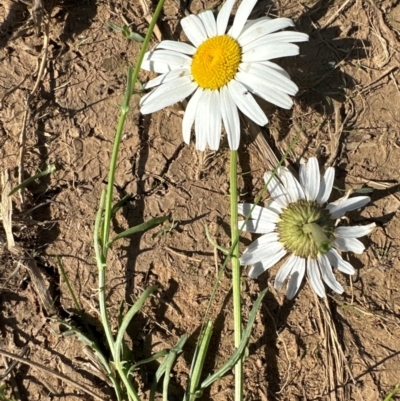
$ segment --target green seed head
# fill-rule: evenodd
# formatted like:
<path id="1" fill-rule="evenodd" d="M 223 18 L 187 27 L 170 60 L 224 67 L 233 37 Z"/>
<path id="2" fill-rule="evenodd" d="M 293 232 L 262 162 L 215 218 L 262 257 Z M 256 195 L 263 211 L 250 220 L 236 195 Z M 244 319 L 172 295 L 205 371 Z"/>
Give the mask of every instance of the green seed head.
<path id="1" fill-rule="evenodd" d="M 335 222 L 331 217 L 329 211 L 321 206 L 315 201 L 299 200 L 299 201 L 289 204 L 285 210 L 280 214 L 280 220 L 277 225 L 277 229 L 280 241 L 284 246 L 286 250 L 300 257 L 307 258 L 315 258 L 317 255 L 327 253 L 331 248 L 334 237 Z"/>

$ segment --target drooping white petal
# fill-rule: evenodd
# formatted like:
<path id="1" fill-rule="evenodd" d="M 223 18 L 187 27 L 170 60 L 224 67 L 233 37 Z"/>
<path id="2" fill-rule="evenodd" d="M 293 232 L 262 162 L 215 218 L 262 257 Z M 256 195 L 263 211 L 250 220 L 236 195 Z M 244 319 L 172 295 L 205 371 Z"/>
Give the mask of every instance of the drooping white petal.
<path id="1" fill-rule="evenodd" d="M 367 196 L 360 196 L 358 197 L 349 198 L 345 197 L 341 198 L 338 200 L 327 205 L 327 209 L 329 210 L 331 215 L 333 219 L 341 218 L 346 212 L 354 210 L 360 208 L 364 206 L 370 202 L 370 198 Z"/>
<path id="2" fill-rule="evenodd" d="M 208 105 L 208 112 L 207 116 L 202 117 L 208 120 L 209 125 L 208 132 L 208 145 L 211 150 L 218 150 L 220 141 L 221 133 L 221 127 L 222 119 L 221 115 L 220 96 L 219 91 L 211 90 L 210 93 L 210 97 Z"/>
<path id="3" fill-rule="evenodd" d="M 296 256 L 292 254 L 285 262 L 280 268 L 275 278 L 274 287 L 275 289 L 280 290 L 283 284 L 286 279 L 290 274 L 293 268 L 298 261 L 299 257 Z"/>
<path id="4" fill-rule="evenodd" d="M 258 262 L 254 263 L 249 272 L 249 277 L 254 279 L 260 275 L 262 273 L 273 266 L 281 259 L 286 255 L 286 250 L 282 249 L 278 251 L 275 253 L 268 253 L 263 259 Z"/>
<path id="5" fill-rule="evenodd" d="M 247 45 L 249 43 L 258 39 L 263 36 L 277 31 L 285 28 L 294 26 L 293 21 L 287 18 L 278 18 L 276 19 L 272 19 L 268 21 L 262 20 L 261 19 L 255 23 L 254 23 L 239 36 L 237 40 L 242 47 Z"/>
<path id="6" fill-rule="evenodd" d="M 154 48 L 157 49 L 161 49 L 170 50 L 175 52 L 182 53 L 190 55 L 194 55 L 196 51 L 195 47 L 189 44 L 182 42 L 173 41 L 169 40 L 165 40 L 161 42 Z"/>
<path id="7" fill-rule="evenodd" d="M 264 234 L 272 232 L 276 229 L 276 224 L 274 223 L 266 222 L 262 220 L 248 220 L 246 223 L 244 220 L 240 220 L 239 222 L 238 220 L 238 229 L 244 231 L 245 231 L 253 233 Z"/>
<path id="8" fill-rule="evenodd" d="M 198 102 L 196 113 L 195 124 L 195 139 L 196 149 L 202 151 L 206 150 L 207 143 L 208 127 L 208 123 L 205 117 L 208 109 L 208 103 L 210 96 L 210 91 L 204 90 L 202 93 L 201 97 Z"/>
<path id="9" fill-rule="evenodd" d="M 335 173 L 335 169 L 333 167 L 329 167 L 325 172 L 325 173 L 321 181 L 320 186 L 319 192 L 317 197 L 316 200 L 321 205 L 328 201 L 330 195 L 333 187 L 334 177 Z"/>
<path id="10" fill-rule="evenodd" d="M 204 26 L 208 37 L 212 37 L 217 36 L 217 27 L 215 19 L 213 14 L 211 10 L 205 10 L 207 11 L 200 12 L 198 15 Z"/>
<path id="11" fill-rule="evenodd" d="M 278 71 L 263 64 L 259 63 L 241 63 L 238 70 L 257 76 L 265 81 L 272 88 L 274 88 L 291 95 L 295 95 L 297 93 L 298 89 L 297 85 Z"/>
<path id="12" fill-rule="evenodd" d="M 299 172 L 300 182 L 304 190 L 307 200 L 315 200 L 319 192 L 320 184 L 320 175 L 318 163 L 317 159 L 315 157 L 311 157 L 307 163 L 300 164 L 300 170 Z"/>
<path id="13" fill-rule="evenodd" d="M 322 298 L 326 295 L 324 286 L 321 279 L 320 270 L 318 264 L 316 260 L 310 257 L 307 261 L 307 275 L 311 286 L 317 295 Z"/>
<path id="14" fill-rule="evenodd" d="M 154 89 L 148 94 L 143 97 L 140 102 L 141 108 L 140 110 L 142 114 L 147 114 L 155 112 L 182 100 L 191 95 L 197 87 L 197 83 L 193 82 L 190 77 L 184 76 L 163 84 Z"/>
<path id="15" fill-rule="evenodd" d="M 198 105 L 201 100 L 202 95 L 204 91 L 203 89 L 199 87 L 190 99 L 187 105 L 184 115 L 182 123 L 182 127 L 183 137 L 185 143 L 190 144 L 191 130 L 193 124 L 195 120 L 197 111 Z"/>
<path id="16" fill-rule="evenodd" d="M 297 257 L 296 263 L 293 268 L 288 282 L 286 296 L 289 300 L 293 299 L 300 287 L 305 273 L 305 268 L 306 262 L 304 258 Z"/>
<path id="17" fill-rule="evenodd" d="M 371 223 L 371 224 L 363 226 L 340 227 L 335 228 L 335 235 L 342 238 L 359 238 L 363 236 L 368 235 L 373 229 L 376 226 L 375 223 Z"/>
<path id="18" fill-rule="evenodd" d="M 253 64 L 261 65 L 259 64 L 266 66 L 270 68 L 274 71 L 287 78 L 290 79 L 290 75 L 281 67 L 275 63 L 274 63 L 270 61 L 260 61 L 262 62 L 254 63 Z"/>
<path id="19" fill-rule="evenodd" d="M 239 82 L 233 79 L 226 85 L 233 100 L 237 106 L 243 113 L 257 124 L 263 126 L 267 124 L 268 120 L 266 116 L 251 94 L 246 88 L 246 87 Z"/>
<path id="20" fill-rule="evenodd" d="M 286 167 L 281 167 L 278 171 L 278 175 L 284 186 L 287 192 L 291 202 L 295 202 L 301 199 L 305 199 L 305 195 L 303 189 L 296 178 L 293 175 Z"/>
<path id="21" fill-rule="evenodd" d="M 336 237 L 333 242 L 333 246 L 341 251 L 346 252 L 352 252 L 356 254 L 361 254 L 364 250 L 365 248 L 363 244 L 358 239 L 352 238 L 344 238 Z"/>
<path id="22" fill-rule="evenodd" d="M 232 9 L 236 0 L 227 0 L 219 12 L 217 18 L 217 35 L 221 35 L 225 34 Z"/>
<path id="23" fill-rule="evenodd" d="M 253 93 L 263 98 L 269 102 L 278 106 L 285 109 L 289 109 L 292 107 L 293 103 L 292 99 L 285 93 L 278 89 L 279 85 L 273 83 L 256 75 L 251 74 L 240 71 L 238 71 L 235 77 L 236 80 L 240 82 L 249 90 Z"/>
<path id="24" fill-rule="evenodd" d="M 284 32 L 279 32 L 263 36 L 249 43 L 242 48 L 243 54 L 255 48 L 259 48 L 266 45 L 273 44 L 277 46 L 281 43 L 292 43 L 303 42 L 308 41 L 309 37 L 304 33 L 288 31 L 282 31 Z"/>
<path id="25" fill-rule="evenodd" d="M 257 0 L 246 0 L 242 1 L 236 13 L 234 21 L 232 26 L 228 32 L 228 35 L 232 36 L 235 39 L 237 39 L 241 33 L 250 14 L 253 9 L 255 4 L 256 4 Z"/>
<path id="26" fill-rule="evenodd" d="M 228 143 L 231 150 L 237 150 L 239 146 L 240 140 L 240 122 L 237 107 L 231 96 L 227 86 L 225 86 L 220 89 L 221 113 L 226 132 L 227 133 Z"/>
<path id="27" fill-rule="evenodd" d="M 335 249 L 332 249 L 325 254 L 328 258 L 330 263 L 340 271 L 346 274 L 353 275 L 355 272 L 355 270 L 351 264 L 346 261 L 343 260 L 343 259 L 338 253 Z"/>
<path id="28" fill-rule="evenodd" d="M 201 20 L 198 16 L 194 15 L 189 15 L 181 20 L 181 26 L 189 40 L 197 47 L 207 39 L 207 34 L 203 24 Z"/>
<path id="29" fill-rule="evenodd" d="M 271 254 L 275 253 L 279 251 L 283 248 L 282 244 L 278 240 L 278 234 L 273 232 L 265 234 L 253 241 L 250 245 L 245 251 L 240 259 L 241 265 L 252 265 L 258 262 L 267 257 Z"/>
<path id="30" fill-rule="evenodd" d="M 287 192 L 285 188 L 277 178 L 277 177 L 272 174 L 274 173 L 269 171 L 264 174 L 264 181 L 266 182 L 268 191 L 271 195 L 276 203 L 278 203 L 282 208 L 286 207 L 290 203 L 290 199 Z"/>
<path id="31" fill-rule="evenodd" d="M 181 69 L 176 69 L 168 72 L 157 77 L 149 81 L 143 85 L 144 89 L 149 89 L 162 84 L 176 79 L 182 76 L 188 76 L 191 74 L 190 69 L 186 68 L 179 68 Z"/>
<path id="32" fill-rule="evenodd" d="M 331 263 L 326 255 L 320 255 L 318 259 L 321 271 L 321 274 L 324 281 L 331 289 L 337 293 L 342 294 L 344 290 L 342 286 L 336 279 L 332 271 Z"/>
<path id="33" fill-rule="evenodd" d="M 238 204 L 238 213 L 244 216 L 248 215 L 253 207 L 254 208 L 251 214 L 250 218 L 257 221 L 261 221 L 265 222 L 274 223 L 278 222 L 280 216 L 275 212 L 267 208 L 256 205 L 246 203 Z"/>
<path id="34" fill-rule="evenodd" d="M 299 48 L 297 45 L 289 43 L 283 43 L 278 46 L 274 44 L 265 45 L 264 47 L 260 48 L 254 48 L 250 50 L 242 55 L 242 62 L 261 62 L 283 57 L 295 56 L 299 54 Z"/>

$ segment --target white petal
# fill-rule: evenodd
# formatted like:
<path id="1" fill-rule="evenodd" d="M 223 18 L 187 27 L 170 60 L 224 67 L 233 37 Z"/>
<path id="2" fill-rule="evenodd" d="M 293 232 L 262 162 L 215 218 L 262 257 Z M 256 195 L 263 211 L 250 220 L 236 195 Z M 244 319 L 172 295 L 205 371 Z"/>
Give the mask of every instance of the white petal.
<path id="1" fill-rule="evenodd" d="M 298 86 L 289 79 L 285 77 L 279 72 L 263 64 L 259 63 L 241 63 L 239 67 L 240 71 L 254 75 L 260 78 L 270 87 L 291 95 L 295 95 L 298 90 Z"/>
<path id="2" fill-rule="evenodd" d="M 238 71 L 236 75 L 236 80 L 240 82 L 249 90 L 253 93 L 261 97 L 269 102 L 278 106 L 285 109 L 289 109 L 292 107 L 293 103 L 292 99 L 285 93 L 277 89 L 276 86 L 279 86 L 273 84 L 269 85 L 266 80 L 258 76 L 243 72 Z"/>
<path id="3" fill-rule="evenodd" d="M 356 272 L 355 271 L 352 265 L 346 261 L 343 260 L 343 259 L 338 253 L 335 249 L 332 249 L 325 254 L 328 258 L 330 263 L 340 271 L 346 274 L 352 275 Z"/>
<path id="4" fill-rule="evenodd" d="M 341 218 L 346 212 L 354 210 L 360 208 L 364 206 L 370 202 L 370 198 L 367 196 L 360 196 L 351 198 L 344 197 L 335 202 L 333 202 L 327 205 L 327 208 L 330 212 L 333 219 Z"/>
<path id="5" fill-rule="evenodd" d="M 174 52 L 170 50 L 155 50 L 157 51 L 152 51 L 145 54 L 144 59 L 141 66 L 142 69 L 159 73 L 165 73 L 171 71 L 175 69 L 188 68 L 191 66 L 192 58 L 187 55 L 180 53 Z"/>
<path id="6" fill-rule="evenodd" d="M 250 218 L 254 220 L 260 220 L 265 222 L 276 223 L 279 219 L 279 215 L 272 210 L 256 205 L 246 203 L 238 204 L 238 213 L 244 216 L 248 215 L 253 207 L 255 207 L 251 213 Z"/>
<path id="7" fill-rule="evenodd" d="M 287 192 L 291 202 L 295 202 L 301 199 L 305 199 L 305 195 L 303 189 L 296 178 L 293 175 L 286 167 L 281 167 L 278 171 L 278 175 L 284 186 Z"/>
<path id="8" fill-rule="evenodd" d="M 317 197 L 316 200 L 321 205 L 328 201 L 330 195 L 333 187 L 334 178 L 335 174 L 335 170 L 333 167 L 329 167 L 326 171 L 321 181 L 320 186 L 319 192 Z"/>
<path id="9" fill-rule="evenodd" d="M 268 191 L 276 202 L 282 207 L 286 207 L 290 203 L 290 199 L 287 191 L 285 188 L 277 178 L 277 177 L 272 174 L 274 173 L 269 171 L 264 174 L 264 181 L 266 182 Z"/>
<path id="10" fill-rule="evenodd" d="M 226 85 L 229 91 L 232 98 L 237 106 L 243 113 L 257 124 L 263 126 L 267 124 L 268 120 L 264 113 L 253 97 L 243 84 L 233 79 Z"/>
<path id="11" fill-rule="evenodd" d="M 266 66 L 272 69 L 276 72 L 280 74 L 289 79 L 290 79 L 290 75 L 281 67 L 275 63 L 274 63 L 270 61 L 261 61 L 263 62 L 258 62 L 257 65 L 261 64 L 262 65 Z M 243 62 L 242 64 L 244 64 Z M 255 64 L 254 62 L 253 64 Z"/>
<path id="12" fill-rule="evenodd" d="M 346 252 L 352 252 L 356 254 L 361 254 L 364 250 L 365 248 L 363 244 L 358 239 L 352 238 L 344 238 L 336 237 L 333 242 L 333 246 L 341 251 Z"/>
<path id="13" fill-rule="evenodd" d="M 283 57 L 295 56 L 299 54 L 299 46 L 289 43 L 283 43 L 278 46 L 275 44 L 266 45 L 261 48 L 255 48 L 243 54 L 242 58 L 242 62 L 261 62 Z"/>
<path id="14" fill-rule="evenodd" d="M 322 298 L 326 295 L 324 286 L 321 279 L 320 270 L 317 262 L 315 259 L 309 258 L 307 261 L 307 275 L 311 286 L 317 295 Z"/>
<path id="15" fill-rule="evenodd" d="M 245 30 L 242 35 L 238 38 L 238 42 L 242 47 L 255 40 L 265 35 L 272 33 L 290 26 L 290 27 L 294 26 L 293 21 L 287 18 L 278 18 L 276 19 L 272 19 L 268 21 L 260 20 L 253 24 L 250 28 Z"/>
<path id="16" fill-rule="evenodd" d="M 241 265 L 252 265 L 255 263 L 259 262 L 268 257 L 268 255 L 273 254 L 279 251 L 283 248 L 282 244 L 278 241 L 278 237 L 277 233 L 268 233 L 263 235 L 251 243 L 249 247 L 245 251 L 240 259 Z"/>
<path id="17" fill-rule="evenodd" d="M 207 35 L 209 38 L 215 36 L 217 36 L 217 27 L 215 19 L 213 14 L 211 10 L 207 10 L 199 13 L 198 16 L 202 22 L 205 28 Z"/>
<path id="18" fill-rule="evenodd" d="M 235 0 L 227 0 L 219 12 L 217 18 L 217 35 L 221 35 L 225 34 L 227 27 L 230 15 L 235 2 Z"/>
<path id="19" fill-rule="evenodd" d="M 284 32 L 279 32 L 263 36 L 253 41 L 242 47 L 243 54 L 257 47 L 259 48 L 266 45 L 274 43 L 277 47 L 281 43 L 303 42 L 308 41 L 309 37 L 304 33 L 288 31 L 282 31 Z"/>
<path id="20" fill-rule="evenodd" d="M 248 220 L 245 224 L 243 220 L 242 219 L 241 221 L 238 221 L 238 229 L 242 231 L 245 231 L 253 233 L 264 234 L 272 232 L 276 229 L 276 224 L 274 223 L 266 222 L 262 220 Z"/>
<path id="21" fill-rule="evenodd" d="M 375 223 L 371 223 L 371 224 L 363 226 L 340 227 L 335 228 L 335 235 L 342 238 L 359 238 L 363 236 L 368 235 L 373 229 L 376 226 Z"/>
<path id="22" fill-rule="evenodd" d="M 155 112 L 182 100 L 190 95 L 197 87 L 197 83 L 193 82 L 190 77 L 185 76 L 169 82 L 157 87 L 151 92 L 143 97 L 140 101 L 141 108 L 140 110 L 142 114 L 147 114 Z"/>
<path id="23" fill-rule="evenodd" d="M 183 119 L 182 124 L 182 129 L 184 141 L 185 143 L 190 144 L 191 130 L 193 123 L 195 120 L 197 110 L 199 102 L 203 93 L 204 92 L 202 88 L 198 88 L 189 101 L 186 108 Z"/>
<path id="24" fill-rule="evenodd" d="M 198 103 L 196 112 L 195 125 L 195 135 L 196 135 L 195 139 L 196 149 L 201 151 L 205 150 L 207 145 L 208 129 L 208 121 L 206 120 L 208 111 L 208 105 L 210 97 L 210 91 L 204 89 Z"/>
<path id="25" fill-rule="evenodd" d="M 186 43 L 169 40 L 165 40 L 161 42 L 154 48 L 159 49 L 163 49 L 186 54 L 190 55 L 194 55 L 196 51 L 195 47 L 191 45 Z"/>
<path id="26" fill-rule="evenodd" d="M 270 199 L 266 201 L 265 206 L 270 210 L 278 214 L 280 214 L 282 211 L 282 206 L 277 203 L 276 201 Z M 265 179 L 265 176 L 264 177 Z"/>
<path id="27" fill-rule="evenodd" d="M 233 38 L 237 39 L 241 33 L 250 14 L 253 9 L 255 4 L 256 4 L 257 0 L 245 0 L 241 2 L 239 7 L 236 13 L 235 18 L 233 24 L 228 33 L 228 35 L 232 36 Z"/>
<path id="28" fill-rule="evenodd" d="M 241 36 L 242 36 L 245 31 L 249 29 L 253 25 L 262 21 L 269 21 L 272 19 L 269 17 L 265 16 L 254 20 L 247 20 L 247 21 L 242 31 Z"/>
<path id="29" fill-rule="evenodd" d="M 182 76 L 190 76 L 191 73 L 189 68 L 180 68 L 180 69 L 176 69 L 163 74 L 149 81 L 143 85 L 144 89 L 149 89 L 162 84 L 176 79 Z"/>
<path id="30" fill-rule="evenodd" d="M 189 40 L 197 47 L 207 39 L 206 31 L 202 22 L 196 15 L 190 15 L 181 20 L 181 26 Z"/>
<path id="31" fill-rule="evenodd" d="M 284 282 L 291 272 L 293 268 L 298 261 L 299 257 L 295 256 L 296 255 L 291 255 L 280 268 L 275 278 L 274 287 L 275 289 L 280 290 Z"/>
<path id="32" fill-rule="evenodd" d="M 286 252 L 287 251 L 282 248 L 282 249 L 275 253 L 268 253 L 263 259 L 258 262 L 254 263 L 249 272 L 249 277 L 254 279 L 257 277 L 262 273 L 273 266 L 281 259 L 285 256 Z"/>
<path id="33" fill-rule="evenodd" d="M 223 121 L 227 134 L 229 146 L 231 150 L 237 150 L 239 146 L 240 140 L 240 122 L 237 107 L 231 96 L 229 91 L 226 85 L 220 89 L 221 109 L 221 113 Z"/>
<path id="34" fill-rule="evenodd" d="M 308 160 L 307 163 L 300 164 L 300 173 L 299 171 L 300 182 L 304 190 L 307 200 L 316 200 L 317 196 L 319 192 L 320 184 L 320 175 L 318 163 L 317 158 L 313 157 Z"/>
<path id="35" fill-rule="evenodd" d="M 218 150 L 220 141 L 221 133 L 221 126 L 222 122 L 220 100 L 220 93 L 216 90 L 210 90 L 210 98 L 208 104 L 208 112 L 207 116 L 204 116 L 208 122 L 208 145 L 211 150 Z"/>
<path id="36" fill-rule="evenodd" d="M 298 257 L 296 261 L 296 263 L 292 270 L 287 287 L 286 297 L 290 300 L 295 296 L 299 289 L 301 285 L 305 272 L 305 259 L 303 258 Z"/>
<path id="37" fill-rule="evenodd" d="M 329 261 L 328 257 L 325 255 L 320 255 L 319 258 L 319 263 L 321 271 L 321 274 L 324 281 L 331 289 L 337 293 L 342 294 L 344 290 L 342 286 L 336 279 L 332 271 L 331 263 Z"/>

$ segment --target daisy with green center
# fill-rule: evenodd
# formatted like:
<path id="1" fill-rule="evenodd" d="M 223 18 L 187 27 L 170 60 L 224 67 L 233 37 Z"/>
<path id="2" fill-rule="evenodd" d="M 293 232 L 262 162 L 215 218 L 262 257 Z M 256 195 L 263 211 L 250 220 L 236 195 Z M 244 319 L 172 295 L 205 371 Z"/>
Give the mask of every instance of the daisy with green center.
<path id="1" fill-rule="evenodd" d="M 240 126 L 238 109 L 256 123 L 262 126 L 268 123 L 268 119 L 252 95 L 252 93 L 282 108 L 291 109 L 292 101 L 289 95 L 295 95 L 299 89 L 290 79 L 286 71 L 270 60 L 278 58 L 297 55 L 300 49 L 291 42 L 302 42 L 308 40 L 308 35 L 297 32 L 280 30 L 294 25 L 290 19 L 286 18 L 271 19 L 267 17 L 246 21 L 257 0 L 243 0 L 237 11 L 232 27 L 227 31 L 228 22 L 235 0 L 227 0 L 221 9 L 216 19 L 210 10 L 183 18 L 181 24 L 186 35 L 193 45 L 172 41 L 162 41 L 154 50 L 147 53 L 142 64 L 143 69 L 162 74 L 144 85 L 145 89 L 155 88 L 141 99 L 141 113 L 146 114 L 155 112 L 182 100 L 191 95 L 183 119 L 183 136 L 186 143 L 190 142 L 192 124 L 195 125 L 197 150 L 204 150 L 207 146 L 214 151 L 219 148 L 222 122 L 224 124 L 231 150 L 237 150 L 240 142 Z"/>
<path id="2" fill-rule="evenodd" d="M 364 226 L 336 227 L 336 223 L 346 212 L 365 206 L 371 199 L 366 196 L 348 198 L 348 194 L 333 203 L 327 203 L 332 190 L 334 178 L 334 168 L 328 168 L 321 180 L 317 158 L 310 158 L 308 163 L 300 165 L 299 181 L 284 167 L 280 167 L 274 177 L 272 172 L 267 172 L 264 177 L 269 192 L 273 199 L 267 207 L 255 206 L 247 222 L 239 222 L 239 228 L 249 232 L 263 234 L 246 249 L 240 260 L 242 265 L 252 265 L 248 276 L 255 278 L 275 264 L 285 256 L 289 255 L 276 276 L 274 286 L 278 291 L 289 276 L 286 295 L 291 300 L 298 291 L 306 272 L 310 285 L 319 297 L 326 296 L 324 283 L 334 291 L 341 294 L 344 289 L 333 275 L 332 266 L 344 273 L 352 275 L 355 271 L 351 264 L 344 260 L 336 250 L 361 254 L 365 248 L 363 244 L 357 239 L 370 233 L 374 227 L 374 223 Z M 238 207 L 240 214 L 245 215 L 249 214 L 254 205 L 241 203 Z"/>

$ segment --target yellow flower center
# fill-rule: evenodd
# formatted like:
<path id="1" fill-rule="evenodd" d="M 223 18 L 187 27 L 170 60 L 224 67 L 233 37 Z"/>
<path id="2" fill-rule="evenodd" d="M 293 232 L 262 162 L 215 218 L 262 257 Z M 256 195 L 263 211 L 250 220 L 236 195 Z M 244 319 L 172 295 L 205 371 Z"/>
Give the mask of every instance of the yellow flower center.
<path id="1" fill-rule="evenodd" d="M 241 61 L 242 53 L 241 48 L 237 41 L 228 35 L 222 35 L 209 38 L 200 45 L 193 57 L 191 69 L 192 74 L 197 84 L 204 89 L 210 89 L 215 90 L 221 88 L 233 79 L 236 74 Z"/>

